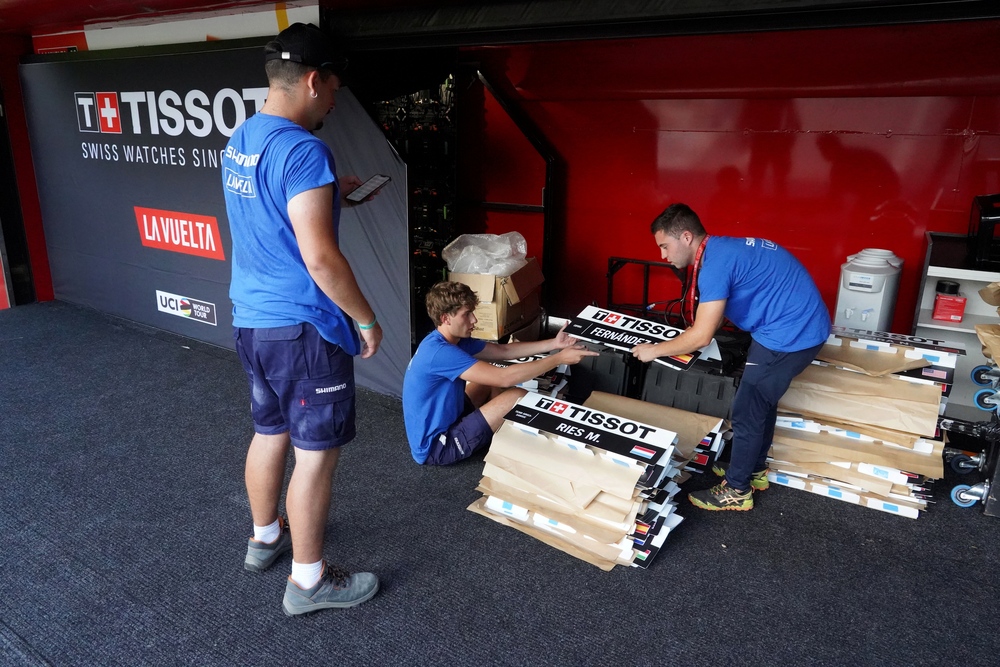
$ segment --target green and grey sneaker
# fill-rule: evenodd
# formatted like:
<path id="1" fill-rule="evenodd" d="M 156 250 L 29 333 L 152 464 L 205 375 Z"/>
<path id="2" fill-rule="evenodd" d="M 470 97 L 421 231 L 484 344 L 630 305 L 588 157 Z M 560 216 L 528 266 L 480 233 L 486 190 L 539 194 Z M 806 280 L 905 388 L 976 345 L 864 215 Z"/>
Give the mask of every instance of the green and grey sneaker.
<path id="1" fill-rule="evenodd" d="M 753 508 L 752 489 L 741 492 L 729 486 L 726 480 L 711 488 L 689 494 L 689 500 L 697 507 L 708 510 L 727 510 L 746 511 Z"/>
<path id="2" fill-rule="evenodd" d="M 351 574 L 341 568 L 324 563 L 324 570 L 320 579 L 312 588 L 302 589 L 289 576 L 283 601 L 284 614 L 294 616 L 331 608 L 344 608 L 356 606 L 372 598 L 378 590 L 379 582 L 375 574 L 364 572 Z"/>
<path id="3" fill-rule="evenodd" d="M 267 569 L 283 554 L 292 549 L 292 542 L 289 528 L 284 517 L 279 517 L 279 537 L 271 543 L 265 543 L 249 538 L 248 547 L 244 565 L 246 571 L 261 572 Z"/>
<path id="4" fill-rule="evenodd" d="M 766 468 L 752 473 L 750 482 L 753 490 L 762 491 L 769 489 L 769 481 L 767 475 L 770 469 Z M 718 462 L 712 466 L 712 471 L 716 476 L 725 477 L 727 471 L 729 466 L 729 462 Z"/>

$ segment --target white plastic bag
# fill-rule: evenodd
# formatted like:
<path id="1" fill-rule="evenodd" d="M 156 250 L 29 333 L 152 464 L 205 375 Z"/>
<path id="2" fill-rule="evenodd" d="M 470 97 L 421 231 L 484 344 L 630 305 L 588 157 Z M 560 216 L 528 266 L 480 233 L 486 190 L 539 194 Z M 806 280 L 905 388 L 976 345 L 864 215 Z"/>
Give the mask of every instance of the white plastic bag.
<path id="1" fill-rule="evenodd" d="M 526 264 L 527 243 L 523 236 L 517 232 L 509 232 L 501 235 L 483 234 L 466 234 L 460 236 L 443 250 L 442 257 L 447 264 L 449 271 L 457 273 L 486 274 L 501 276 L 511 275 Z"/>

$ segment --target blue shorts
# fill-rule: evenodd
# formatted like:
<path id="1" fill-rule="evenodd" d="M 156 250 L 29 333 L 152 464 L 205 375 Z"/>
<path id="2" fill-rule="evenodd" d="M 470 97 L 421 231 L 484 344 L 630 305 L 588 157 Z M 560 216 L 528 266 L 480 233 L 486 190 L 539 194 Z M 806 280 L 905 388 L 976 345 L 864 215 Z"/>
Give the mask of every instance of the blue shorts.
<path id="1" fill-rule="evenodd" d="M 429 450 L 427 458 L 424 463 L 428 465 L 449 465 L 468 458 L 476 451 L 490 444 L 492 440 L 493 431 L 479 409 L 475 409 L 466 395 L 465 409 L 461 418 L 449 427 L 447 431 L 434 439 Z"/>
<path id="2" fill-rule="evenodd" d="M 339 347 L 323 339 L 315 327 L 307 322 L 294 325 L 270 328 L 234 328 L 235 347 L 247 374 L 251 392 L 251 408 L 255 432 L 266 436 L 289 432 L 292 444 L 298 449 L 323 450 L 341 446 L 355 437 L 355 390 L 353 358 Z"/>

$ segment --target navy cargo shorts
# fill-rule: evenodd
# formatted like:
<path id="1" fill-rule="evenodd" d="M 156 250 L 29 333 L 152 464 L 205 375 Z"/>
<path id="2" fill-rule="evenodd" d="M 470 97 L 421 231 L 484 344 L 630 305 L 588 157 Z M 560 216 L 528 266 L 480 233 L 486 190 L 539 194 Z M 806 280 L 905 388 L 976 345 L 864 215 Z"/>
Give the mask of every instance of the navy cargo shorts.
<path id="1" fill-rule="evenodd" d="M 493 431 L 480 410 L 476 409 L 466 395 L 465 402 L 462 416 L 443 433 L 433 440 L 424 464 L 429 465 L 449 465 L 461 461 L 470 457 L 479 450 L 490 445 L 492 441 Z"/>
<path id="2" fill-rule="evenodd" d="M 247 375 L 251 391 L 251 408 L 255 432 L 266 436 L 289 432 L 292 444 L 298 449 L 323 450 L 338 447 L 355 438 L 355 386 L 352 356 L 323 338 L 312 324 L 300 323 L 293 325 L 269 328 L 234 328 L 235 346 Z"/>

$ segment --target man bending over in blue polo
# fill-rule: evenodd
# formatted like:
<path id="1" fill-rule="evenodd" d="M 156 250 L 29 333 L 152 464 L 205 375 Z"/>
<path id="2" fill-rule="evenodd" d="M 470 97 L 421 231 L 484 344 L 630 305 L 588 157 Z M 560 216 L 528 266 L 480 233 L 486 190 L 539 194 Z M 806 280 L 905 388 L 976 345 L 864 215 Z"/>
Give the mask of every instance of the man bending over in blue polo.
<path id="1" fill-rule="evenodd" d="M 407 368 L 403 385 L 403 407 L 406 430 L 413 458 L 419 464 L 446 465 L 463 460 L 490 444 L 505 415 L 526 392 L 515 386 L 565 364 L 576 364 L 584 357 L 597 355 L 561 330 L 555 338 L 539 341 L 499 344 L 470 338 L 477 319 L 474 312 L 479 300 L 471 288 L 461 283 L 445 281 L 435 284 L 426 295 L 427 312 L 437 327 L 422 341 Z M 559 352 L 543 358 L 502 368 L 487 362 L 516 359 L 555 351 Z"/>
<path id="2" fill-rule="evenodd" d="M 712 469 L 726 478 L 714 488 L 689 494 L 689 500 L 698 507 L 709 510 L 750 510 L 753 506 L 752 491 L 768 489 L 767 458 L 774 432 L 778 403 L 794 377 L 812 362 L 830 334 L 830 319 L 824 301 L 808 272 L 792 254 L 767 239 L 709 236 L 696 213 L 684 203 L 674 203 L 656 218 L 650 227 L 663 259 L 678 269 L 689 269 L 687 304 L 695 310 L 690 327 L 675 338 L 658 343 L 636 345 L 631 354 L 645 363 L 658 357 L 688 353 L 709 344 L 725 317 L 753 337 L 744 372 L 732 405 L 733 445 L 729 467 Z"/>

